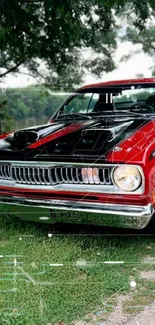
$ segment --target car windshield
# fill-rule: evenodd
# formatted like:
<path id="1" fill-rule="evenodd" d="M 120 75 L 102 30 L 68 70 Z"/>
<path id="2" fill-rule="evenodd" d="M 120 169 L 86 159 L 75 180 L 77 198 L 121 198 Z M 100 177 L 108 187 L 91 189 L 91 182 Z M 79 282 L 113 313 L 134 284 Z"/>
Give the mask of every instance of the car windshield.
<path id="1" fill-rule="evenodd" d="M 69 98 L 57 113 L 57 117 L 59 117 L 75 115 L 80 117 L 83 113 L 85 115 L 106 114 L 111 114 L 114 112 L 123 112 L 127 113 L 131 112 L 134 114 L 155 114 L 155 83 L 150 85 L 132 85 L 111 87 L 93 88 L 87 88 L 83 89 L 69 97 Z"/>

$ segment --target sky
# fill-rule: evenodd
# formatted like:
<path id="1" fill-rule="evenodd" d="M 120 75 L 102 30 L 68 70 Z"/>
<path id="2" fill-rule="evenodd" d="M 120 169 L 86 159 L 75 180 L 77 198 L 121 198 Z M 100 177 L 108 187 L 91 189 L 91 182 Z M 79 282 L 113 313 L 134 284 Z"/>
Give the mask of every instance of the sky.
<path id="1" fill-rule="evenodd" d="M 142 52 L 141 47 L 137 46 L 136 48 L 141 52 L 131 57 L 127 62 L 119 62 L 122 55 L 126 55 L 132 51 L 135 50 L 135 45 L 133 45 L 129 42 L 122 42 L 124 43 L 119 43 L 118 48 L 115 53 L 115 58 L 117 65 L 117 69 L 109 73 L 105 74 L 100 78 L 95 78 L 88 72 L 84 79 L 84 84 L 86 84 L 103 81 L 126 79 L 135 78 L 137 74 L 141 73 L 147 78 L 151 77 L 152 71 L 151 73 L 151 68 L 154 64 L 153 59 L 147 55 Z M 23 74 L 19 74 L 16 76 L 10 73 L 0 85 L 0 87 L 6 88 L 9 87 L 25 87 L 29 85 L 33 85 L 37 83 L 37 80 L 34 78 Z M 22 72 L 27 72 L 27 70 L 23 68 Z"/>

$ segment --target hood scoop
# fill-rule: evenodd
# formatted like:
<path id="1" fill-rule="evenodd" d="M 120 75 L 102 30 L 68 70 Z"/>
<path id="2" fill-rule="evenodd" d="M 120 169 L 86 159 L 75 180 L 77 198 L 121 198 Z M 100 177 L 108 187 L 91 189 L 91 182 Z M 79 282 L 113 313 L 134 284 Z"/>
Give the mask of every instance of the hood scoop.
<path id="1" fill-rule="evenodd" d="M 33 143 L 39 139 L 39 134 L 37 132 L 33 131 L 29 131 L 23 130 L 24 131 L 19 131 L 14 134 L 14 138 L 18 144 L 19 144 L 21 148 L 24 148 L 29 145 Z"/>
<path id="2" fill-rule="evenodd" d="M 101 125 L 101 123 L 99 123 L 82 131 L 80 140 L 78 141 L 77 146 L 75 143 L 74 148 L 74 154 L 80 154 L 82 153 L 83 155 L 87 154 L 99 155 L 103 155 L 104 152 L 107 152 L 121 140 L 123 136 L 129 132 L 129 128 L 133 121 L 128 121 L 130 122 L 115 124 L 117 123 L 110 123 L 106 125 Z"/>
<path id="3" fill-rule="evenodd" d="M 103 126 L 99 123 L 93 126 L 94 127 L 90 127 L 82 132 L 84 133 L 82 134 L 88 135 L 95 131 L 97 131 L 109 133 L 110 136 L 111 134 L 109 141 L 111 141 L 112 140 L 126 129 L 133 123 L 133 120 L 130 121 L 122 123 L 118 123 L 116 126 L 116 123 L 112 125 Z"/>
<path id="4" fill-rule="evenodd" d="M 16 141 L 17 145 L 20 149 L 24 148 L 30 145 L 40 139 L 56 131 L 64 126 L 64 124 L 46 124 L 48 125 L 43 125 L 26 129 L 20 130 L 14 133 L 14 140 Z"/>

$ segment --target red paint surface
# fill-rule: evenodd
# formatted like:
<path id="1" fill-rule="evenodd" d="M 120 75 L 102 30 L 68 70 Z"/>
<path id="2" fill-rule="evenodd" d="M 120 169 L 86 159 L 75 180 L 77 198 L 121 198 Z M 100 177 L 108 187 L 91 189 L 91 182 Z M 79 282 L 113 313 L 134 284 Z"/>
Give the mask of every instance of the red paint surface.
<path id="1" fill-rule="evenodd" d="M 140 78 L 136 79 L 132 79 L 118 80 L 103 82 L 92 84 L 82 86 L 80 89 L 95 87 L 110 86 L 120 85 L 127 84 L 145 83 L 155 83 L 155 78 Z"/>
<path id="2" fill-rule="evenodd" d="M 81 201 L 82 202 L 86 201 L 100 203 L 132 204 L 139 205 L 144 205 L 150 202 L 148 197 L 145 195 L 137 195 L 129 194 L 131 195 L 123 194 L 107 194 L 97 193 L 81 192 L 61 191 L 63 190 L 57 191 L 52 190 L 24 189 L 15 189 L 13 186 L 12 188 L 4 186 L 5 187 L 1 186 L 0 189 L 0 195 L 8 196 L 12 196 L 12 195 L 20 197 L 29 198 L 48 199 L 67 200 L 73 200 L 73 202 Z"/>
<path id="3" fill-rule="evenodd" d="M 12 134 L 10 131 L 9 133 L 5 133 L 0 135 L 0 139 L 4 139 L 5 138 L 11 134 Z"/>
<path id="4" fill-rule="evenodd" d="M 135 163 L 143 165 L 143 166 L 146 165 L 146 161 L 148 160 L 148 156 L 152 149 L 155 148 L 155 120 L 153 120 L 148 122 L 148 123 L 141 127 L 136 131 L 124 140 L 117 144 L 122 150 L 120 151 L 111 151 L 107 156 L 107 162 L 111 163 L 115 161 L 116 162 Z"/>

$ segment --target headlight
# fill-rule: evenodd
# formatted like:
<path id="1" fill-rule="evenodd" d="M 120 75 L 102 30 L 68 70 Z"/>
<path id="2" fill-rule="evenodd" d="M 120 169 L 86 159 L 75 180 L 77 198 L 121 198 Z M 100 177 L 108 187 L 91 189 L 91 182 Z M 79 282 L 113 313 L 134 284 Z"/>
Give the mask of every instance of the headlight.
<path id="1" fill-rule="evenodd" d="M 141 184 L 142 179 L 141 175 L 139 171 L 136 167 L 132 166 L 124 165 L 115 168 L 113 174 L 113 179 L 116 185 L 123 190 L 127 192 L 131 192 L 136 190 L 137 189 L 138 189 Z"/>

